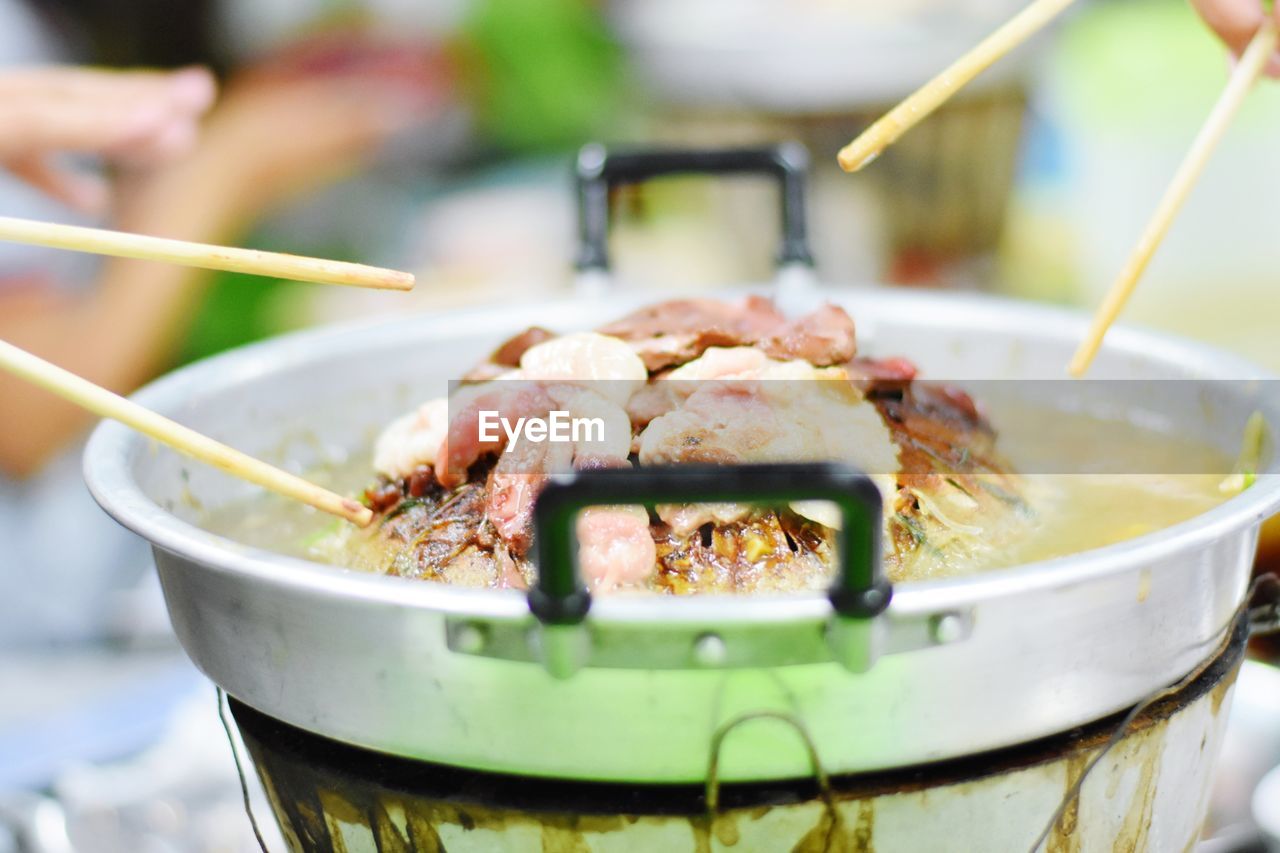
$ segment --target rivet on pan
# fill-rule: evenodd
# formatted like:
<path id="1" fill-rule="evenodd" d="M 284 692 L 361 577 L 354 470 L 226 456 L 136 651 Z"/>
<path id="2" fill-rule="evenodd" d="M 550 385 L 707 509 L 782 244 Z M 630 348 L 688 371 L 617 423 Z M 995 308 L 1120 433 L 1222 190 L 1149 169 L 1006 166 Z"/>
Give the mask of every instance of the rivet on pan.
<path id="1" fill-rule="evenodd" d="M 454 632 L 453 650 L 463 654 L 480 654 L 484 649 L 487 643 L 487 637 L 484 628 L 474 623 L 468 623 L 461 626 Z"/>
<path id="2" fill-rule="evenodd" d="M 968 627 L 963 616 L 956 613 L 942 613 L 930 618 L 930 636 L 935 644 L 948 644 L 959 641 L 965 637 L 968 631 Z"/>
<path id="3" fill-rule="evenodd" d="M 727 648 L 724 641 L 718 634 L 708 633 L 702 635 L 696 639 L 693 649 L 693 659 L 698 665 L 708 667 L 716 667 L 724 665 L 728 656 Z"/>

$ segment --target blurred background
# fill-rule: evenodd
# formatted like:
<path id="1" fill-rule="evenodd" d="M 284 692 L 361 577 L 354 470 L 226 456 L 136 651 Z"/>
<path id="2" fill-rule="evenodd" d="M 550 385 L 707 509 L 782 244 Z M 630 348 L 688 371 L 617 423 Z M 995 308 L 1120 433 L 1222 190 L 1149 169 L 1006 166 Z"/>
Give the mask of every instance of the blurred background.
<path id="1" fill-rule="evenodd" d="M 161 177 L 112 171 L 137 229 L 162 234 L 199 220 L 213 240 L 409 269 L 419 276 L 411 296 L 319 287 L 227 274 L 189 282 L 191 297 L 175 313 L 156 368 L 169 368 L 257 338 L 319 323 L 547 296 L 570 291 L 575 230 L 569 164 L 583 142 L 715 146 L 798 139 L 813 153 L 809 214 L 819 274 L 824 281 L 987 291 L 1092 308 L 1109 285 L 1229 72 L 1224 52 L 1182 0 L 1098 0 L 1082 3 L 1056 27 L 990 71 L 858 176 L 840 173 L 834 153 L 863 127 L 1023 5 L 1015 0 L 207 0 L 0 0 L 0 69 L 51 63 L 214 69 L 222 90 L 195 150 Z M 20 590 L 0 607 L 0 850 L 256 850 L 212 692 L 172 644 L 145 549 L 113 528 L 84 495 L 73 445 L 34 471 L 0 473 L 0 575 Z M 1280 220 L 1280 87 L 1266 83 L 1251 97 L 1158 255 L 1124 319 L 1217 343 L 1280 371 L 1280 243 L 1274 232 Z M 777 209 L 768 181 L 676 179 L 617 193 L 613 264 L 626 287 L 701 290 L 770 278 Z M 37 282 L 57 292 L 82 293 L 101 272 L 92 258 L 0 244 L 0 282 Z M 0 173 L 0 213 L 74 222 L 117 222 L 72 211 Z M 1247 823 L 1247 784 L 1259 750 L 1228 748 L 1218 830 Z M 1242 723 L 1255 747 L 1263 736 L 1278 755 L 1280 736 Z M 22 549 L 18 530 L 42 531 L 39 555 Z"/>

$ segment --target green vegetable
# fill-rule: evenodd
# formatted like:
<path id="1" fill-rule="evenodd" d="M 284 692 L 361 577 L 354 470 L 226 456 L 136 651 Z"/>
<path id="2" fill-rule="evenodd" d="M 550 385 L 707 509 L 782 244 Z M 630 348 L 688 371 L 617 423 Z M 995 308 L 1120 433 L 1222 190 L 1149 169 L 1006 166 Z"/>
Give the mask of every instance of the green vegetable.
<path id="1" fill-rule="evenodd" d="M 1266 444 L 1267 424 L 1261 412 L 1254 411 L 1248 419 L 1244 428 L 1240 454 L 1233 468 L 1232 474 L 1225 478 L 1219 486 L 1220 491 L 1227 494 L 1238 494 L 1251 486 L 1256 482 L 1258 470 L 1261 466 Z"/>
<path id="2" fill-rule="evenodd" d="M 402 500 L 390 511 L 384 516 L 383 523 L 399 516 L 411 509 L 418 506 L 425 506 L 429 503 L 423 499 L 410 497 Z"/>
<path id="3" fill-rule="evenodd" d="M 330 523 L 303 538 L 300 543 L 305 551 L 310 551 L 327 539 L 339 533 L 340 532 L 343 521 L 339 519 L 335 519 Z"/>
<path id="4" fill-rule="evenodd" d="M 908 531 L 917 545 L 923 545 L 926 538 L 925 531 L 916 522 L 900 513 L 893 515 L 893 519 Z"/>

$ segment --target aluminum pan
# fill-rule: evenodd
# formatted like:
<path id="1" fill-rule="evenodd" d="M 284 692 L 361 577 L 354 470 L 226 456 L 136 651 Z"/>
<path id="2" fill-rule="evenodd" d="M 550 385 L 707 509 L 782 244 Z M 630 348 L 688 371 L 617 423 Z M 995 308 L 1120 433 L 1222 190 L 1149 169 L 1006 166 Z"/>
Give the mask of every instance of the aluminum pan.
<path id="1" fill-rule="evenodd" d="M 243 547 L 207 533 L 156 502 L 175 495 L 172 454 L 150 452 L 147 441 L 110 422 L 98 428 L 86 452 L 86 477 L 95 496 L 118 520 L 154 543 L 174 626 L 196 664 L 245 703 L 306 729 L 376 749 L 485 769 L 599 779 L 690 780 L 704 774 L 709 738 L 717 724 L 754 709 L 782 710 L 804 721 L 829 770 L 847 772 L 913 764 L 1026 741 L 1099 718 L 1176 679 L 1209 654 L 1243 594 L 1259 522 L 1280 504 L 1280 478 L 1265 476 L 1246 493 L 1183 525 L 1087 554 L 964 578 L 900 586 L 887 618 L 890 627 L 916 628 L 930 615 L 960 611 L 973 618 L 973 636 L 953 645 L 886 657 L 868 675 L 851 676 L 833 664 L 755 670 L 667 672 L 593 670 L 560 685 L 531 665 L 463 656 L 445 649 L 445 623 L 450 615 L 516 621 L 527 618 L 522 596 L 359 574 Z M 252 415 L 259 399 L 293 395 L 309 374 L 328 374 L 310 392 L 318 398 L 341 383 L 342 364 L 372 366 L 411 352 L 445 379 L 504 335 L 535 322 L 561 329 L 589 327 L 657 296 L 645 294 L 370 323 L 291 335 L 209 360 L 166 377 L 139 393 L 139 401 L 254 452 L 270 446 Z M 949 341 L 963 350 L 954 362 L 983 377 L 1013 365 L 983 355 L 999 340 L 1018 345 L 1020 365 L 1053 377 L 1085 326 L 1081 318 L 1067 312 L 980 297 L 847 289 L 823 291 L 852 312 L 870 349 L 889 354 L 905 332 Z M 746 640 L 766 625 L 822 625 L 830 612 L 824 598 L 811 596 L 782 599 L 604 599 L 592 609 L 592 628 L 603 635 L 670 626 L 741 628 Z M 1151 334 L 1117 328 L 1098 367 L 1102 376 L 1267 378 L 1257 367 L 1206 348 Z M 726 779 L 781 778 L 808 773 L 803 752 L 788 727 L 754 723 L 734 733 L 721 765 Z M 1140 575 L 1158 573 L 1144 602 L 1139 602 Z M 353 443 L 352 433 L 322 438 Z"/>

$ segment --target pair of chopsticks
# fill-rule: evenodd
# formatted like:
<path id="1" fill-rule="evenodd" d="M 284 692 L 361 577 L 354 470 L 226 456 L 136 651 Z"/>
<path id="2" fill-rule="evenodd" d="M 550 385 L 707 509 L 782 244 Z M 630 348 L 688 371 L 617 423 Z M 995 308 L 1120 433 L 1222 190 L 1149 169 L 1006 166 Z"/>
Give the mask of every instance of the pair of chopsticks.
<path id="1" fill-rule="evenodd" d="M 1269 20 L 1262 25 L 1246 49 L 1216 103 L 1170 183 L 1142 235 L 1096 313 L 1085 338 L 1071 360 L 1067 372 L 1076 377 L 1084 374 L 1097 354 L 1106 333 L 1123 308 L 1245 98 L 1279 44 L 1276 24 Z M 856 172 L 876 159 L 882 151 L 922 120 L 984 70 L 1030 38 L 1076 0 L 1036 0 L 982 42 L 887 113 L 838 154 L 838 163 L 846 172 Z"/>
<path id="2" fill-rule="evenodd" d="M 101 417 L 117 420 L 187 455 L 261 487 L 366 527 L 374 516 L 369 508 L 214 440 L 6 342 L 0 340 L 0 368 Z M 414 287 L 414 277 L 407 273 L 344 262 L 203 244 L 97 229 L 0 217 L 0 240 L 128 258 L 168 262 L 188 266 L 323 283 L 405 291 Z"/>

